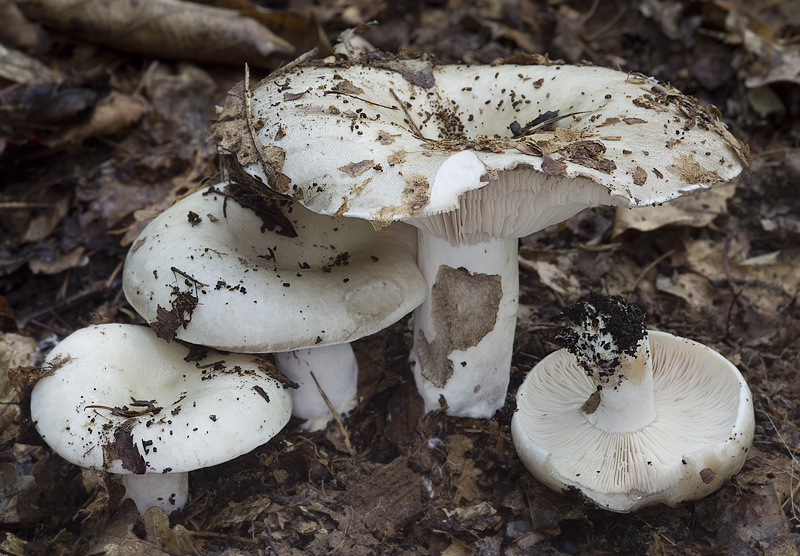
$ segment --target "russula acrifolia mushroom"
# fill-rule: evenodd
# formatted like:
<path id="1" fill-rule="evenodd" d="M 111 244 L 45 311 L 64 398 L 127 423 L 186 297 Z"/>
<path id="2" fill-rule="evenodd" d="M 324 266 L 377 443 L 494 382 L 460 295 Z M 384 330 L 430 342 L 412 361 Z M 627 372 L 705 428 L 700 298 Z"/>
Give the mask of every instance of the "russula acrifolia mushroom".
<path id="1" fill-rule="evenodd" d="M 416 230 L 404 225 L 378 232 L 362 220 L 324 217 L 286 199 L 260 199 L 233 185 L 217 184 L 188 195 L 150 222 L 130 248 L 123 271 L 123 288 L 128 301 L 166 341 L 175 337 L 190 343 L 241 353 L 275 353 L 279 369 L 300 387 L 295 392 L 294 414 L 305 421 L 305 430 L 322 429 L 333 416 L 310 375 L 311 371 L 335 409 L 345 415 L 356 405 L 357 363 L 350 342 L 382 330 L 410 312 L 423 301 L 428 288 L 416 264 Z"/>
<path id="2" fill-rule="evenodd" d="M 564 310 L 568 323 L 561 336 L 567 347 L 548 355 L 531 370 L 517 392 L 517 410 L 510 425 L 515 447 L 526 467 L 537 479 L 556 490 L 578 489 L 599 507 L 618 512 L 627 512 L 658 503 L 673 505 L 709 495 L 741 469 L 754 437 L 754 413 L 751 393 L 739 370 L 719 353 L 699 343 L 663 332 L 645 330 L 643 312 L 619 298 L 594 295 Z"/>
<path id="3" fill-rule="evenodd" d="M 292 398 L 289 389 L 276 379 L 278 372 L 252 356 L 219 353 L 212 350 L 189 358 L 190 350 L 180 343 L 160 340 L 148 327 L 120 324 L 93 325 L 77 331 L 58 343 L 46 358 L 43 368 L 48 374 L 36 384 L 31 394 L 31 416 L 37 430 L 45 442 L 64 459 L 76 465 L 120 475 L 128 498 L 133 499 L 142 515 L 149 507 L 157 506 L 168 512 L 183 507 L 188 500 L 188 472 L 226 462 L 267 442 L 283 428 L 291 416 Z"/>
<path id="4" fill-rule="evenodd" d="M 424 59 L 408 60 L 373 51 L 359 60 L 297 62 L 277 71 L 251 91 L 235 88 L 210 132 L 231 172 L 253 176 L 246 184 L 255 191 L 275 191 L 290 196 L 317 213 L 364 218 L 379 227 L 400 219 L 419 228 L 419 265 L 429 285 L 428 299 L 416 310 L 412 365 L 427 411 L 437 408 L 443 395 L 451 415 L 489 417 L 504 403 L 509 377 L 518 299 L 517 239 L 564 220 L 587 207 L 604 204 L 632 207 L 658 204 L 736 177 L 749 158 L 745 148 L 725 129 L 716 111 L 648 77 L 599 67 L 552 64 L 545 57 L 529 57 L 543 65 L 441 66 Z"/>

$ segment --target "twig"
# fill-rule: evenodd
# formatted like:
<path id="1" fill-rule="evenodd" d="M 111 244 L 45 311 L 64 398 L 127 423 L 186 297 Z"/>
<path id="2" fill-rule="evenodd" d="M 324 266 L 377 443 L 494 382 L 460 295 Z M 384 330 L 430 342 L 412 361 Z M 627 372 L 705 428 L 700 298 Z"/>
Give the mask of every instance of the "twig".
<path id="1" fill-rule="evenodd" d="M 759 409 L 759 411 L 764 414 L 772 426 L 778 438 L 783 445 L 791 459 L 792 462 L 791 471 L 793 475 L 794 464 L 800 465 L 794 453 L 788 445 L 781 434 L 771 416 L 768 412 Z M 798 517 L 795 511 L 796 506 L 793 499 L 796 489 L 793 489 L 790 493 L 791 507 L 793 519 L 798 520 Z"/>
<path id="2" fill-rule="evenodd" d="M 333 406 L 330 400 L 326 394 L 312 371 L 311 370 L 310 375 L 317 387 L 319 392 L 333 416 L 343 435 L 345 444 L 351 456 L 355 458 L 356 454 L 350 442 L 349 434 L 340 417 L 337 410 Z"/>
<path id="3" fill-rule="evenodd" d="M 270 549 L 276 556 L 280 556 L 279 552 L 278 551 L 273 544 L 272 533 L 271 529 L 268 523 L 267 524 L 265 520 L 265 524 L 267 533 L 267 541 Z"/>
<path id="4" fill-rule="evenodd" d="M 0 209 L 26 209 L 41 208 L 53 210 L 57 209 L 56 205 L 51 203 L 39 203 L 27 202 L 9 201 L 0 202 Z"/>
<path id="5" fill-rule="evenodd" d="M 676 249 L 673 248 L 660 256 L 644 267 L 632 284 L 629 288 L 627 287 L 621 291 L 624 293 L 628 293 L 636 289 L 639 282 L 643 279 L 645 275 L 662 261 L 670 256 L 675 253 Z"/>
<path id="6" fill-rule="evenodd" d="M 403 102 L 399 98 L 395 91 L 391 87 L 389 90 L 391 94 L 400 106 L 404 113 L 407 119 L 408 124 L 411 128 L 412 133 L 420 139 L 426 141 L 428 141 L 414 121 L 411 115 Z"/>
<path id="7" fill-rule="evenodd" d="M 124 264 L 124 260 L 120 260 L 108 279 L 106 280 L 105 287 L 109 290 L 111 290 L 114 282 L 117 276 L 122 269 Z"/>
<path id="8" fill-rule="evenodd" d="M 730 262 L 728 256 L 729 251 L 731 242 L 731 237 L 728 233 L 725 238 L 723 246 L 722 259 L 724 269 L 727 280 L 732 293 L 737 297 L 739 293 L 735 287 L 735 283 L 731 273 Z"/>
<path id="9" fill-rule="evenodd" d="M 350 97 L 364 103 L 383 108 L 391 110 L 397 110 L 397 107 L 393 106 L 384 105 L 349 93 L 345 93 L 340 91 L 327 90 L 323 92 L 323 95 L 333 94 L 337 95 Z"/>
<path id="10" fill-rule="evenodd" d="M 210 537 L 231 540 L 251 544 L 257 543 L 257 540 L 239 536 L 207 531 L 193 531 L 187 529 L 187 531 L 191 537 Z"/>
<path id="11" fill-rule="evenodd" d="M 343 537 L 339 544 L 330 551 L 328 553 L 329 555 L 337 552 L 342 545 L 344 544 L 348 537 L 349 532 L 353 519 L 353 515 L 354 511 L 352 506 L 348 506 L 344 509 L 348 515 L 348 520 L 347 524 L 343 533 Z"/>
<path id="12" fill-rule="evenodd" d="M 268 182 L 273 182 L 277 175 L 273 168 L 266 161 L 262 152 L 260 143 L 257 139 L 255 128 L 252 119 L 249 82 L 249 66 L 245 64 L 244 94 L 245 112 L 245 116 L 249 132 L 263 169 L 266 175 Z"/>

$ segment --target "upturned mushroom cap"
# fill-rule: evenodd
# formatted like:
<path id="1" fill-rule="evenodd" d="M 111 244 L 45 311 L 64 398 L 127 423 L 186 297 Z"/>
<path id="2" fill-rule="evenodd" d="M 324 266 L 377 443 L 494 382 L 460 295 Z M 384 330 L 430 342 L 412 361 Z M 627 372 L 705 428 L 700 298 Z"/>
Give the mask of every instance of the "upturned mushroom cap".
<path id="1" fill-rule="evenodd" d="M 402 224 L 377 232 L 364 220 L 323 218 L 299 205 L 285 200 L 260 201 L 255 209 L 245 208 L 243 197 L 231 197 L 232 192 L 223 183 L 191 194 L 151 221 L 128 252 L 123 274 L 123 288 L 130 303 L 164 339 L 178 338 L 196 344 L 245 353 L 286 351 L 352 341 L 379 331 L 400 319 L 422 302 L 428 289 L 416 263 L 416 230 Z"/>
<path id="2" fill-rule="evenodd" d="M 592 204 L 642 206 L 665 202 L 687 192 L 704 189 L 738 175 L 749 158 L 746 149 L 724 128 L 717 113 L 674 89 L 647 77 L 604 68 L 549 64 L 479 66 L 439 65 L 423 60 L 398 60 L 374 53 L 358 62 L 296 64 L 265 79 L 253 90 L 251 113 L 247 112 L 241 85 L 230 94 L 225 109 L 210 131 L 223 153 L 231 154 L 234 164 L 257 178 L 251 185 L 289 194 L 317 213 L 360 217 L 377 223 L 408 219 L 454 241 L 467 236 L 519 237 L 559 221 Z M 415 220 L 451 211 L 472 201 L 464 196 L 500 179 L 511 182 L 512 198 L 495 193 L 490 203 L 509 212 L 500 219 L 489 217 L 503 211 L 486 209 L 457 220 L 430 224 Z M 250 139 L 250 129 L 256 130 L 258 149 Z"/>
<path id="3" fill-rule="evenodd" d="M 624 513 L 657 503 L 675 505 L 683 501 L 701 498 L 717 489 L 742 467 L 753 439 L 754 427 L 753 405 L 750 390 L 737 368 L 718 353 L 696 342 L 661 332 L 649 331 L 653 370 L 655 419 L 647 426 L 632 432 L 608 433 L 592 425 L 581 408 L 596 390 L 595 384 L 568 349 L 561 349 L 549 355 L 532 369 L 517 393 L 517 411 L 512 420 L 512 434 L 517 452 L 528 469 L 536 478 L 556 490 L 578 489 L 602 508 Z"/>
<path id="4" fill-rule="evenodd" d="M 269 440 L 282 429 L 291 416 L 292 400 L 290 392 L 266 370 L 264 363 L 250 356 L 211 352 L 197 361 L 187 362 L 188 348 L 178 343 L 166 343 L 145 327 L 117 324 L 88 326 L 68 336 L 51 351 L 43 366 L 52 372 L 35 385 L 31 399 L 31 416 L 42 438 L 64 459 L 82 467 L 105 470 L 116 474 L 180 473 L 218 464 L 248 452 Z"/>

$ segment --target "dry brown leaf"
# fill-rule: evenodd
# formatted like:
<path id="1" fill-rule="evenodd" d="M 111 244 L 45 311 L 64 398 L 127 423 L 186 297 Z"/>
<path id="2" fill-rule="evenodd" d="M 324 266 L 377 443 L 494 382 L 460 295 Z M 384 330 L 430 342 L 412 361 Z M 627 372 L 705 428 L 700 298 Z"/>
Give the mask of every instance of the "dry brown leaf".
<path id="1" fill-rule="evenodd" d="M 254 4 L 248 0 L 215 0 L 214 5 L 236 11 L 261 23 L 293 45 L 297 51 L 304 52 L 316 46 L 327 46 L 326 53 L 330 53 L 330 46 L 323 30 L 314 16 L 306 16 L 290 11 L 278 11 L 270 10 Z M 318 14 L 319 6 L 315 6 L 314 15 Z"/>
<path id="2" fill-rule="evenodd" d="M 143 517 L 144 524 L 147 540 L 153 544 L 162 548 L 163 552 L 169 554 L 195 554 L 198 552 L 189 532 L 186 528 L 179 524 L 171 528 L 169 518 L 164 510 L 158 507 L 151 507 L 145 513 Z"/>
<path id="3" fill-rule="evenodd" d="M 474 553 L 467 546 L 457 539 L 452 539 L 451 544 L 442 552 L 442 556 L 470 556 Z"/>
<path id="4" fill-rule="evenodd" d="M 445 514 L 456 524 L 462 529 L 471 531 L 478 530 L 484 531 L 495 528 L 502 520 L 495 509 L 487 501 L 483 501 L 470 506 L 461 506 L 457 507 L 452 510 L 444 509 Z"/>
<path id="5" fill-rule="evenodd" d="M 151 55 L 159 57 L 220 63 L 268 65 L 268 57 L 273 54 L 290 53 L 295 49 L 290 44 L 256 21 L 231 10 L 175 0 L 116 0 L 112 3 L 101 0 L 17 0 L 17 4 L 26 16 L 45 25 L 78 38 L 124 51 Z"/>
<path id="6" fill-rule="evenodd" d="M 35 480 L 33 476 L 29 475 L 18 475 L 15 466 L 10 463 L 0 463 L 0 523 L 10 524 L 15 523 L 19 523 L 24 520 L 20 513 L 18 506 L 21 496 L 30 495 L 30 491 L 35 487 Z"/>
<path id="7" fill-rule="evenodd" d="M 17 398 L 16 392 L 11 386 L 8 379 L 8 372 L 10 368 L 31 366 L 35 363 L 36 355 L 36 343 L 34 339 L 14 333 L 9 333 L 5 334 L 0 334 L 0 402 L 10 402 Z"/>
<path id="8" fill-rule="evenodd" d="M 131 97 L 113 90 L 108 96 L 98 101 L 88 124 L 88 136 L 108 135 L 117 133 L 136 123 L 146 113 L 146 108 L 142 102 Z"/>
<path id="9" fill-rule="evenodd" d="M 36 55 L 46 53 L 52 45 L 50 38 L 40 26 L 28 21 L 12 0 L 0 0 L 0 20 L 3 24 L 0 28 L 0 42 L 8 47 L 20 50 L 28 54 Z"/>
<path id="10" fill-rule="evenodd" d="M 651 231 L 669 225 L 700 227 L 708 226 L 718 215 L 727 213 L 727 201 L 734 195 L 736 187 L 735 183 L 728 183 L 712 189 L 703 191 L 693 195 L 679 198 L 660 206 L 653 207 L 627 208 L 619 207 L 616 211 L 613 234 L 614 238 L 628 230 Z"/>
<path id="11" fill-rule="evenodd" d="M 538 274 L 541 282 L 552 290 L 561 295 L 565 296 L 569 299 L 574 299 L 580 296 L 580 285 L 576 277 L 573 275 L 568 276 L 554 264 L 541 260 L 539 261 L 526 261 L 526 266 L 529 264 Z"/>
<path id="12" fill-rule="evenodd" d="M 727 263 L 729 274 L 726 270 L 724 240 L 697 239 L 685 241 L 688 265 L 693 270 L 714 282 L 727 282 L 732 279 L 734 288 L 741 291 L 741 296 L 749 301 L 765 313 L 770 314 L 791 302 L 800 293 L 800 260 L 786 256 L 781 251 L 744 259 L 746 255 L 734 240 L 728 248 Z"/>
<path id="13" fill-rule="evenodd" d="M 86 555 L 93 556 L 98 555 L 117 556 L 135 554 L 143 556 L 163 556 L 165 552 L 158 546 L 144 539 L 140 539 L 133 531 L 139 514 L 135 504 L 130 498 L 123 502 L 118 511 L 113 514 L 102 533 L 95 539 Z"/>
<path id="14" fill-rule="evenodd" d="M 712 285 L 706 277 L 692 272 L 687 272 L 670 277 L 662 275 L 657 276 L 655 284 L 657 290 L 679 297 L 696 310 L 707 315 L 725 316 L 724 312 L 717 311 L 714 302 L 720 298 L 720 291 Z M 718 326 L 724 322 L 717 322 Z"/>
<path id="15" fill-rule="evenodd" d="M 36 343 L 34 339 L 14 333 L 0 334 L 0 446 L 6 446 L 14 442 L 20 431 L 21 406 L 14 402 L 19 401 L 20 397 L 10 380 L 8 375 L 9 369 L 19 367 L 28 367 L 34 365 L 36 358 Z"/>
<path id="16" fill-rule="evenodd" d="M 264 514 L 275 512 L 280 506 L 272 502 L 267 494 L 251 496 L 241 502 L 235 502 L 229 501 L 226 507 L 219 511 L 213 518 L 206 528 L 209 530 L 217 530 L 254 522 Z"/>
<path id="17" fill-rule="evenodd" d="M 89 258 L 84 247 L 80 246 L 52 260 L 38 259 L 30 261 L 29 266 L 30 270 L 35 274 L 44 274 L 48 275 L 57 274 L 66 270 L 77 267 L 84 266 L 89 263 Z"/>
<path id="18" fill-rule="evenodd" d="M 20 51 L 8 48 L 0 44 L 0 78 L 16 83 L 31 84 L 51 83 L 57 81 L 59 77 L 58 73 L 47 67 L 35 58 Z"/>
<path id="19" fill-rule="evenodd" d="M 715 534 L 717 546 L 725 546 L 725 553 L 734 555 L 755 553 L 753 547 L 758 546 L 760 554 L 797 556 L 798 552 L 790 532 L 791 528 L 773 484 L 761 486 L 752 485 L 747 493 L 736 492 L 736 486 L 726 486 L 725 489 L 735 495 L 709 497 L 698 503 L 696 508 L 697 522 L 708 531 Z"/>
<path id="20" fill-rule="evenodd" d="M 95 106 L 89 121 L 66 131 L 63 135 L 47 142 L 48 146 L 55 147 L 67 142 L 78 144 L 90 137 L 116 134 L 131 126 L 140 120 L 147 110 L 144 104 L 140 101 L 113 90 L 109 95 L 99 100 Z"/>
<path id="21" fill-rule="evenodd" d="M 743 33 L 745 49 L 756 59 L 754 63 L 746 64 L 749 75 L 745 80 L 745 85 L 750 88 L 758 87 L 775 82 L 788 82 L 800 84 L 800 46 L 794 45 L 782 45 L 762 37 L 746 28 Z"/>
<path id="22" fill-rule="evenodd" d="M 69 192 L 52 192 L 59 196 L 53 201 L 48 210 L 43 210 L 35 212 L 27 223 L 24 234 L 22 236 L 21 241 L 26 242 L 36 242 L 41 241 L 49 237 L 68 212 L 70 203 L 70 196 Z"/>

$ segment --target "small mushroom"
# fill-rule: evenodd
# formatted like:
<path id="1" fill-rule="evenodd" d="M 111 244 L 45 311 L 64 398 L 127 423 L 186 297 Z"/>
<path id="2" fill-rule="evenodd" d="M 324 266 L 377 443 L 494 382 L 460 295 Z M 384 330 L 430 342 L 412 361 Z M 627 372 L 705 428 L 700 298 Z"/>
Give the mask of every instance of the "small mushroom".
<path id="1" fill-rule="evenodd" d="M 651 206 L 738 176 L 748 159 L 746 149 L 725 129 L 716 112 L 666 85 L 638 75 L 599 67 L 556 65 L 438 65 L 427 60 L 404 60 L 379 52 L 359 60 L 299 62 L 276 72 L 253 89 L 251 102 L 243 102 L 250 91 L 232 90 L 222 115 L 210 130 L 229 166 L 254 176 L 247 184 L 255 191 L 271 190 L 290 195 L 317 213 L 364 218 L 381 227 L 399 219 L 420 228 L 418 263 L 430 288 L 427 300 L 416 310 L 412 362 L 415 378 L 427 410 L 437 409 L 443 395 L 453 416 L 490 417 L 504 403 L 508 384 L 518 300 L 517 239 L 564 220 L 587 207 L 599 205 Z M 259 146 L 250 141 L 253 120 L 263 124 L 256 133 Z"/>
<path id="2" fill-rule="evenodd" d="M 123 288 L 129 302 L 166 341 L 176 337 L 186 342 L 241 353 L 275 353 L 279 369 L 300 387 L 295 393 L 294 415 L 304 420 L 305 430 L 323 429 L 332 416 L 311 375 L 311 371 L 337 411 L 344 415 L 356 407 L 357 363 L 349 343 L 393 324 L 420 304 L 426 294 L 426 284 L 416 264 L 416 230 L 403 224 L 376 233 L 369 223 L 355 219 L 336 219 L 317 215 L 291 200 L 248 198 L 246 190 L 221 183 L 186 196 L 148 224 L 128 253 L 123 272 Z"/>
<path id="3" fill-rule="evenodd" d="M 157 338 L 150 328 L 132 325 L 107 324 L 87 327 L 73 333 L 56 345 L 45 360 L 44 369 L 49 373 L 34 386 L 31 398 L 31 416 L 40 435 L 54 451 L 73 464 L 120 475 L 128 498 L 133 499 L 142 515 L 149 507 L 157 506 L 168 512 L 182 508 L 188 500 L 188 472 L 228 461 L 267 442 L 283 428 L 291 416 L 292 400 L 290 392 L 268 370 L 265 363 L 250 356 L 218 353 L 211 350 L 193 362 L 187 362 L 188 348 L 178 343 L 167 343 Z"/>
<path id="4" fill-rule="evenodd" d="M 555 490 L 578 489 L 601 508 L 619 512 L 627 512 L 658 503 L 673 505 L 709 495 L 741 469 L 753 440 L 754 417 L 751 393 L 738 369 L 718 353 L 699 343 L 663 332 L 645 330 L 642 311 L 619 298 L 591 297 L 565 310 L 569 323 L 562 334 L 567 347 L 548 355 L 532 369 L 517 392 L 517 411 L 512 419 L 511 430 L 516 450 L 529 471 L 538 479 Z"/>

